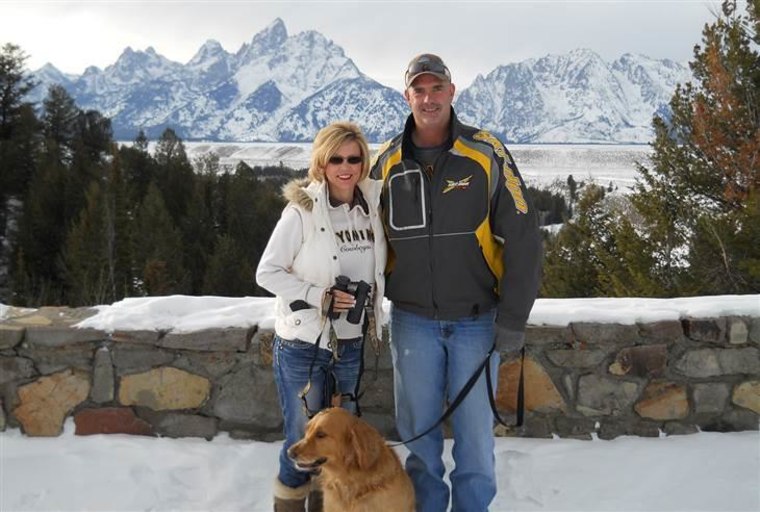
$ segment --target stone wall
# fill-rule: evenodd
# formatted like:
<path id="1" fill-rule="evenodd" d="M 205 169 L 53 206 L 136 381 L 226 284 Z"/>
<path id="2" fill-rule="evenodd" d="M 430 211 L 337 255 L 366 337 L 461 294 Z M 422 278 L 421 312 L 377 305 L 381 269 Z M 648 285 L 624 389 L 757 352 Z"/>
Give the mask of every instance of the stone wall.
<path id="1" fill-rule="evenodd" d="M 29 436 L 58 436 L 67 417 L 73 416 L 77 434 L 111 433 L 212 438 L 222 430 L 233 437 L 263 440 L 281 440 L 281 418 L 272 372 L 272 332 L 256 329 L 217 329 L 183 334 L 149 331 L 121 331 L 110 333 L 70 326 L 96 313 L 93 309 L 46 308 L 27 310 L 10 308 L 0 326 L 0 429 L 19 428 Z M 594 434 L 606 440 L 621 435 L 652 436 L 695 432 L 699 429 L 720 431 L 757 430 L 760 414 L 760 317 L 688 318 L 684 320 L 632 325 L 578 323 L 563 327 L 529 326 L 524 364 L 526 421 L 521 430 L 496 428 L 499 435 L 550 436 L 589 438 Z M 387 345 L 378 354 L 368 345 L 365 355 L 362 408 L 365 418 L 393 439 L 392 369 Z M 507 419 L 514 417 L 520 361 L 505 356 L 500 367 L 497 404 Z"/>

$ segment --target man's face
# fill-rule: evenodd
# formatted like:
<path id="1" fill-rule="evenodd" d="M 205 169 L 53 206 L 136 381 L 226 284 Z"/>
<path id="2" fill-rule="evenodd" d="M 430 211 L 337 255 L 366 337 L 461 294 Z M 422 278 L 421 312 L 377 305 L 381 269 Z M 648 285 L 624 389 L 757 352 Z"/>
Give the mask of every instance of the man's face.
<path id="1" fill-rule="evenodd" d="M 430 74 L 425 74 L 416 78 L 405 91 L 404 95 L 412 111 L 416 126 L 420 129 L 431 130 L 447 130 L 450 119 L 450 107 L 454 98 L 455 87 L 452 83 Z"/>

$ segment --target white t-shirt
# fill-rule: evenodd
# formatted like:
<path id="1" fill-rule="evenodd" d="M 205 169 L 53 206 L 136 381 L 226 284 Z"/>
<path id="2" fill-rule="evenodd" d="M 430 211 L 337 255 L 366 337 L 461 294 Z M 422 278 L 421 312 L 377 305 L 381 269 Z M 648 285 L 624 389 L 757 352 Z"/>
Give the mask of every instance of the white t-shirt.
<path id="1" fill-rule="evenodd" d="M 375 234 L 372 229 L 367 211 L 362 205 L 364 202 L 357 188 L 357 196 L 352 205 L 344 203 L 334 206 L 328 203 L 328 211 L 338 250 L 338 258 L 342 275 L 349 277 L 352 282 L 364 281 L 374 286 L 374 248 Z M 361 331 L 363 319 L 357 324 L 349 323 L 346 319 L 347 314 L 343 313 L 337 319 L 333 320 L 333 326 L 338 339 L 348 339 L 361 336 Z"/>

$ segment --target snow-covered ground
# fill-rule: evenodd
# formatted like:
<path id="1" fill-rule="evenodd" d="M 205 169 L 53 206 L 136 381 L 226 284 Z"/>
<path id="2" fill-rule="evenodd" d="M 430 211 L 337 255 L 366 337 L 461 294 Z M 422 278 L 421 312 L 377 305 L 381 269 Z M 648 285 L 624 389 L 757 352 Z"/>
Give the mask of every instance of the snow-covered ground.
<path id="1" fill-rule="evenodd" d="M 572 144 L 546 144 L 542 145 L 507 145 L 527 183 L 538 188 L 545 188 L 557 180 L 564 183 L 569 175 L 573 175 L 576 182 L 592 182 L 606 187 L 611 184 L 621 192 L 627 192 L 629 187 L 633 185 L 637 173 L 635 162 L 645 163 L 652 149 L 647 145 L 594 145 Z M 311 143 L 224 143 L 186 142 L 185 147 L 191 160 L 214 150 L 220 157 L 220 165 L 233 167 L 242 160 L 251 166 L 273 166 L 282 165 L 296 169 L 307 168 L 311 147 Z M 380 145 L 372 144 L 370 150 L 375 151 Z"/>
<path id="2" fill-rule="evenodd" d="M 272 511 L 272 482 L 281 444 L 233 440 L 222 434 L 212 440 L 155 438 L 121 435 L 73 436 L 73 422 L 67 422 L 64 434 L 56 438 L 26 438 L 16 430 L 0 433 L 0 510 L 10 512 L 37 511 L 198 511 L 263 512 Z M 637 511 L 641 512 L 760 511 L 760 433 L 701 433 L 691 435 L 654 438 L 621 437 L 611 441 L 596 440 L 497 438 L 496 465 L 500 485 L 491 512 L 524 511 Z M 446 442 L 445 463 L 452 470 L 451 442 Z M 403 459 L 405 448 L 396 448 Z"/>
<path id="3" fill-rule="evenodd" d="M 114 435 L 73 436 L 74 425 L 69 419 L 61 436 L 54 438 L 28 438 L 14 428 L 0 434 L 0 511 L 231 511 L 262 512 L 272 510 L 271 493 L 274 469 L 281 444 L 233 440 L 223 433 L 211 441 Z M 645 512 L 760 511 L 760 433 L 756 432 L 710 433 L 654 438 L 621 437 L 610 441 L 597 440 L 497 438 L 496 455 L 499 489 L 491 511 L 640 511 Z M 96 315 L 78 325 L 110 330 L 125 328 L 191 331 L 207 328 L 258 325 L 271 328 L 273 299 L 170 296 L 128 299 L 99 307 Z M 683 318 L 732 315 L 760 317 L 760 295 L 658 299 L 538 299 L 529 320 L 533 325 L 565 325 L 572 321 L 629 323 Z M 0 320 L 22 312 L 0 304 Z M 445 461 L 450 470 L 453 466 L 450 441 L 446 444 Z M 403 457 L 406 449 L 397 447 L 398 453 Z"/>

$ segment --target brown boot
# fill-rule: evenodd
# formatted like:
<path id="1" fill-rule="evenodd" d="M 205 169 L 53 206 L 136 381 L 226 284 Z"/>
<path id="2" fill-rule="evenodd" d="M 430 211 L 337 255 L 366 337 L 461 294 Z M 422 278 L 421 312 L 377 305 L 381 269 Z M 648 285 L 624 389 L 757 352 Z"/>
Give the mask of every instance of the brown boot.
<path id="1" fill-rule="evenodd" d="M 308 505 L 307 512 L 323 512 L 323 495 L 322 491 L 316 481 L 313 478 L 311 489 L 308 495 L 308 499 L 307 501 Z"/>
<path id="2" fill-rule="evenodd" d="M 273 489 L 274 499 L 274 512 L 306 512 L 306 499 L 311 489 L 311 483 L 307 483 L 297 488 L 292 488 L 285 485 L 276 477 Z"/>

